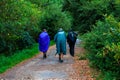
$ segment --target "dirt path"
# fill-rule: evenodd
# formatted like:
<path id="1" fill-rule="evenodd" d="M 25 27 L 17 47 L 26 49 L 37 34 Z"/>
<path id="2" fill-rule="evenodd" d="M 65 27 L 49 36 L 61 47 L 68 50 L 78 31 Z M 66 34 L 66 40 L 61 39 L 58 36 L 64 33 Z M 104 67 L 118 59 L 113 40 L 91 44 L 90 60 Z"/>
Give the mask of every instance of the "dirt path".
<path id="1" fill-rule="evenodd" d="M 78 60 L 78 58 L 79 57 L 75 56 L 75 58 L 72 58 L 69 54 L 69 52 L 67 48 L 67 54 L 68 55 L 64 56 L 64 61 L 63 63 L 59 63 L 58 60 L 58 56 L 59 55 L 55 56 L 55 46 L 53 46 L 49 48 L 48 55 L 47 59 L 42 60 L 42 54 L 40 54 L 31 59 L 30 59 L 19 64 L 13 68 L 9 70 L 3 74 L 0 74 L 0 80 L 93 80 L 95 79 L 91 78 L 91 74 L 90 69 L 88 65 L 88 61 L 86 60 Z M 76 45 L 75 49 L 75 53 L 76 55 L 78 54 L 83 52 L 84 50 L 81 48 L 77 46 Z M 79 41 L 78 40 L 77 44 L 78 46 Z M 66 47 L 68 48 L 68 46 Z"/>

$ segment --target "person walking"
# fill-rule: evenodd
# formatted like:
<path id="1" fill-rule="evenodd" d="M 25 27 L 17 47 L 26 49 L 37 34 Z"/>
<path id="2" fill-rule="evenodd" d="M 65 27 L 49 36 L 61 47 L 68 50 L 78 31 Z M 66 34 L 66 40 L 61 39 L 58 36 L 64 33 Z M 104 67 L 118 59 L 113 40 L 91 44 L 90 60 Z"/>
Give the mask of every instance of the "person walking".
<path id="1" fill-rule="evenodd" d="M 65 33 L 61 27 L 54 37 L 54 40 L 56 43 L 57 54 L 59 55 L 59 62 L 62 63 L 63 61 L 63 56 L 66 55 L 66 37 Z"/>
<path id="2" fill-rule="evenodd" d="M 50 38 L 48 34 L 46 29 L 43 29 L 43 32 L 39 34 L 39 51 L 43 53 L 43 59 L 44 59 L 48 56 L 46 54 L 48 50 L 50 43 Z"/>
<path id="3" fill-rule="evenodd" d="M 71 29 L 68 33 L 67 38 L 67 42 L 69 46 L 70 50 L 69 48 L 70 55 L 74 57 L 74 48 L 77 37 L 77 33 L 76 33 Z"/>

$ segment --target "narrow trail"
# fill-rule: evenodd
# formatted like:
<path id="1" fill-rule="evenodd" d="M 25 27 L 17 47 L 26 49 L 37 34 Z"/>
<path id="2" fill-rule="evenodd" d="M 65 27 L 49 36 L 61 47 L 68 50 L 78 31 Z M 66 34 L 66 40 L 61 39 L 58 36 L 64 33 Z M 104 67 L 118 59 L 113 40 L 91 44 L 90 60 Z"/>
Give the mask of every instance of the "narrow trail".
<path id="1" fill-rule="evenodd" d="M 83 49 L 80 47 L 76 45 L 80 45 L 78 40 L 78 42 L 76 44 L 75 49 L 75 53 L 76 55 L 73 59 L 69 54 L 69 48 L 67 45 L 67 55 L 64 56 L 64 61 L 63 63 L 59 63 L 58 60 L 58 55 L 55 56 L 56 49 L 55 46 L 52 46 L 49 48 L 48 55 L 47 59 L 42 60 L 42 54 L 40 54 L 32 58 L 21 63 L 9 70 L 2 74 L 0 74 L 0 80 L 96 80 L 91 77 L 91 71 L 88 65 L 88 61 L 86 60 L 78 60 L 77 54 L 83 53 L 84 49 Z"/>

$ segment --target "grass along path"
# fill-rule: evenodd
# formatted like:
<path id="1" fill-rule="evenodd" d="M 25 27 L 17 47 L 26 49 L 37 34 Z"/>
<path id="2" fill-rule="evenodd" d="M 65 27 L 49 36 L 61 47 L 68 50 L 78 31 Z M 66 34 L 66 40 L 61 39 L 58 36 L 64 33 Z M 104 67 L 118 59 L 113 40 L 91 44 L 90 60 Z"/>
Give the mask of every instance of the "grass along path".
<path id="1" fill-rule="evenodd" d="M 38 54 L 38 46 L 37 48 L 38 44 L 34 44 L 31 48 L 22 50 L 22 51 L 17 52 L 10 56 L 6 56 L 8 57 L 2 55 L 1 57 L 0 55 L 0 73 L 2 73 L 6 71 L 7 69 L 12 68 L 12 67 L 26 59 L 28 59 L 32 57 L 37 54 Z"/>
<path id="2" fill-rule="evenodd" d="M 18 80 L 95 80 L 92 75 L 91 72 L 91 70 L 89 66 L 88 65 L 88 61 L 86 60 L 79 60 L 78 55 L 79 54 L 83 53 L 84 51 L 85 50 L 80 47 L 76 46 L 75 49 L 75 54 L 76 54 L 74 58 L 72 58 L 69 54 L 69 49 L 67 46 L 67 54 L 68 55 L 64 56 L 64 61 L 63 63 L 59 63 L 58 60 L 58 56 L 55 56 L 55 52 L 56 50 L 55 46 L 53 46 L 49 48 L 48 55 L 50 55 L 46 58 L 48 59 L 43 60 L 42 58 L 42 54 L 40 54 L 30 59 L 25 61 L 11 69 L 7 72 L 2 75 L 0 75 L 0 79 L 16 80 L 20 79 Z"/>
<path id="3" fill-rule="evenodd" d="M 27 59 L 31 58 L 39 53 L 38 47 L 38 43 L 35 44 L 30 48 L 19 51 L 18 50 L 15 54 L 14 52 L 14 55 L 8 56 L 7 57 L 3 55 L 0 56 L 0 73 L 2 73 L 9 69 L 13 67 L 17 64 Z M 54 45 L 54 41 L 51 41 L 50 44 L 51 46 Z"/>

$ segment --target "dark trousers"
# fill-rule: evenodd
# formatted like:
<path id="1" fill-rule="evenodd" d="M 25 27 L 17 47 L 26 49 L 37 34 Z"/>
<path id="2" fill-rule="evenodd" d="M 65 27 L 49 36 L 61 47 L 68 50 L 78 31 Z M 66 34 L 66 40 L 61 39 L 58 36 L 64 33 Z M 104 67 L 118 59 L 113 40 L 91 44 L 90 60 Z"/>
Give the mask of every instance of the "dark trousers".
<path id="1" fill-rule="evenodd" d="M 75 43 L 71 43 L 69 44 L 70 50 L 70 55 L 74 57 L 74 49 Z"/>
<path id="2" fill-rule="evenodd" d="M 46 56 L 46 52 L 43 52 L 43 58 L 44 58 L 48 57 Z"/>

